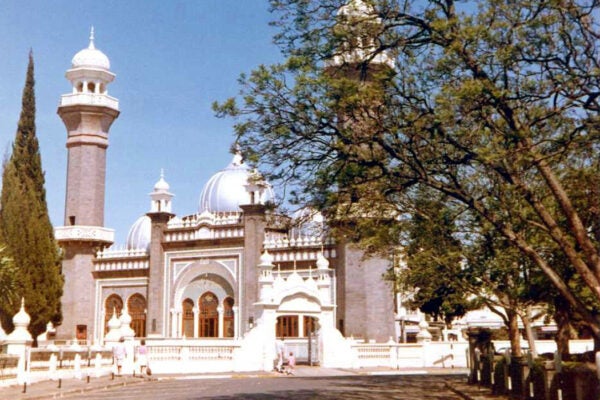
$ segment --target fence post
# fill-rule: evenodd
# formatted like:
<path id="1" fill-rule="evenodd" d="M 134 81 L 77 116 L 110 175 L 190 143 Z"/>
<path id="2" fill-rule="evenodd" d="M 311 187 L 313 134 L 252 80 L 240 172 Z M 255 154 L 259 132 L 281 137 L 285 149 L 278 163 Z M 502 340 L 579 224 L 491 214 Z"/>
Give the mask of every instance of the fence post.
<path id="1" fill-rule="evenodd" d="M 390 338 L 387 343 L 389 346 L 390 367 L 398 369 L 399 368 L 398 363 L 398 347 L 391 337 Z"/>
<path id="2" fill-rule="evenodd" d="M 29 364 L 29 350 L 33 341 L 33 338 L 27 329 L 30 322 L 30 316 L 25 312 L 24 305 L 24 299 L 22 299 L 20 311 L 13 317 L 14 330 L 7 337 L 4 343 L 7 345 L 7 354 L 20 356 L 17 367 L 17 384 L 22 385 L 29 381 L 29 376 L 28 372 Z"/>
<path id="3" fill-rule="evenodd" d="M 596 383 L 596 400 L 600 400 L 600 351 L 596 351 L 596 379 L 598 380 Z"/>

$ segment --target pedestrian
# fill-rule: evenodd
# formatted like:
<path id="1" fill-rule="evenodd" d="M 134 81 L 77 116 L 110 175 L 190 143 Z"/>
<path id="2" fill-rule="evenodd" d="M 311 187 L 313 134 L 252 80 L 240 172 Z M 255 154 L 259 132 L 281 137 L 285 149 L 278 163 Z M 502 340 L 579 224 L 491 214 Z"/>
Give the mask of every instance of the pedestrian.
<path id="1" fill-rule="evenodd" d="M 140 369 L 140 374 L 143 375 L 146 370 L 147 364 L 147 348 L 145 345 L 145 341 L 146 340 L 142 339 L 140 345 L 137 349 L 137 359 L 138 365 Z"/>
<path id="2" fill-rule="evenodd" d="M 275 344 L 277 360 L 276 369 L 279 372 L 283 372 L 284 349 L 284 344 L 282 339 L 276 339 L 276 343 Z"/>
<path id="3" fill-rule="evenodd" d="M 294 375 L 296 360 L 293 352 L 291 352 L 290 351 L 289 356 L 287 359 L 287 363 L 286 374 L 290 375 Z"/>
<path id="4" fill-rule="evenodd" d="M 124 342 L 125 341 L 123 337 L 121 337 L 119 341 L 115 346 L 113 349 L 114 364 L 115 363 L 117 367 L 117 376 L 121 376 L 121 372 L 123 363 L 125 358 L 126 358 L 127 352 Z"/>

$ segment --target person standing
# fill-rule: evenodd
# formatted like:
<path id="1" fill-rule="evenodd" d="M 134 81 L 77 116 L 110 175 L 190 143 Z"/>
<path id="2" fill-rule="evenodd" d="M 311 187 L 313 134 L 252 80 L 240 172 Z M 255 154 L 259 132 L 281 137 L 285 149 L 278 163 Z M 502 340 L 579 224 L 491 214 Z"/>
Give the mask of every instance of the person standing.
<path id="1" fill-rule="evenodd" d="M 284 350 L 284 344 L 282 339 L 276 339 L 276 343 L 275 343 L 277 359 L 276 370 L 279 372 L 283 372 L 283 368 Z"/>
<path id="2" fill-rule="evenodd" d="M 127 352 L 124 342 L 125 341 L 123 337 L 121 337 L 119 341 L 115 346 L 113 349 L 113 353 L 114 363 L 116 364 L 117 368 L 117 376 L 121 376 L 121 372 L 124 360 L 126 358 Z"/>
<path id="3" fill-rule="evenodd" d="M 142 339 L 140 345 L 137 350 L 137 362 L 140 369 L 140 374 L 143 375 L 146 370 L 147 366 L 147 348 L 145 344 L 145 341 L 146 340 Z"/>
<path id="4" fill-rule="evenodd" d="M 294 375 L 296 362 L 296 359 L 293 352 L 291 352 L 290 351 L 289 356 L 287 359 L 287 363 L 286 374 L 290 375 Z"/>

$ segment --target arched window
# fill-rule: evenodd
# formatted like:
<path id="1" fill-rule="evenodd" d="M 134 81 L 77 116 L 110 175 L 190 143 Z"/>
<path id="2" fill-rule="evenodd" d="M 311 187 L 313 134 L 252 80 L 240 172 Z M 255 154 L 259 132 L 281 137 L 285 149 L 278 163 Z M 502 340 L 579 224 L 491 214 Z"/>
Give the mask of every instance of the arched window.
<path id="1" fill-rule="evenodd" d="M 131 326 L 135 333 L 135 337 L 146 337 L 146 302 L 145 297 L 138 293 L 137 293 L 128 298 L 128 311 L 132 319 Z"/>
<path id="2" fill-rule="evenodd" d="M 223 308 L 224 316 L 223 320 L 224 326 L 224 337 L 234 337 L 234 313 L 233 311 L 234 301 L 232 297 L 226 297 L 223 303 Z"/>
<path id="3" fill-rule="evenodd" d="M 276 337 L 298 337 L 298 316 L 291 315 L 289 316 L 281 316 L 277 318 L 276 333 Z"/>
<path id="4" fill-rule="evenodd" d="M 95 83 L 91 82 L 90 81 L 87 85 L 87 89 L 89 93 L 94 93 L 95 91 Z"/>
<path id="5" fill-rule="evenodd" d="M 201 296 L 199 301 L 200 309 L 199 324 L 200 328 L 199 337 L 218 337 L 218 310 L 217 310 L 219 303 L 217 298 L 212 292 L 206 292 Z"/>
<path id="6" fill-rule="evenodd" d="M 316 329 L 316 322 L 317 320 L 313 317 L 308 316 L 304 316 L 303 319 L 303 331 L 304 337 L 314 336 L 313 335 Z"/>
<path id="7" fill-rule="evenodd" d="M 182 332 L 185 337 L 189 338 L 194 337 L 194 315 L 193 310 L 194 304 L 192 300 L 187 297 L 182 303 L 183 318 L 182 319 Z"/>
<path id="8" fill-rule="evenodd" d="M 121 314 L 123 307 L 123 301 L 121 297 L 115 294 L 110 294 L 105 301 L 105 333 L 109 332 L 108 331 L 108 322 L 112 317 L 115 310 L 118 319 Z"/>
<path id="9" fill-rule="evenodd" d="M 76 89 L 78 93 L 82 93 L 83 91 L 83 83 L 81 82 L 77 82 Z"/>

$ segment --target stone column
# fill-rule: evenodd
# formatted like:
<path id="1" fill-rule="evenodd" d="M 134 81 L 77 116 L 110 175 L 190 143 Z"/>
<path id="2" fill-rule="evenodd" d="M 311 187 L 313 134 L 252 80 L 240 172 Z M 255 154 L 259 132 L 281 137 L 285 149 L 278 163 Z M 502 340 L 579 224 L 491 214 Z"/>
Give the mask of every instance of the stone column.
<path id="1" fill-rule="evenodd" d="M 193 323 L 194 327 L 194 336 L 195 338 L 199 338 L 200 337 L 199 326 L 199 307 L 194 307 L 193 309 L 194 319 Z"/>
<path id="2" fill-rule="evenodd" d="M 264 244 L 266 223 L 265 206 L 260 204 L 239 205 L 243 212 L 244 234 L 244 249 L 241 275 L 244 280 L 241 288 L 243 293 L 239 300 L 240 308 L 240 332 L 242 336 L 255 324 L 258 317 L 255 307 L 255 303 L 259 302 L 259 291 L 258 282 L 259 276 L 257 268 L 261 254 L 261 249 Z"/>
<path id="3" fill-rule="evenodd" d="M 177 329 L 177 317 L 176 310 L 173 308 L 172 307 L 170 311 L 171 317 L 171 337 L 174 338 L 176 337 Z"/>
<path id="4" fill-rule="evenodd" d="M 149 272 L 147 294 L 147 323 L 146 330 L 149 336 L 159 337 L 168 335 L 169 330 L 167 326 L 168 322 L 164 320 L 166 316 L 167 299 L 164 298 L 163 285 L 165 281 L 165 273 L 166 273 L 163 244 L 164 240 L 164 232 L 167 228 L 168 222 L 173 215 L 169 212 L 151 212 L 146 214 L 151 220 L 151 244 L 149 250 Z M 174 336 L 172 329 L 171 336 Z"/>
<path id="5" fill-rule="evenodd" d="M 302 314 L 298 315 L 298 337 L 304 337 L 304 319 Z"/>
<path id="6" fill-rule="evenodd" d="M 224 310 L 222 306 L 218 306 L 217 308 L 218 316 L 218 336 L 219 338 L 223 338 L 224 326 Z"/>
<path id="7" fill-rule="evenodd" d="M 239 325 L 240 323 L 238 309 L 237 305 L 232 307 L 234 326 L 234 337 L 235 339 L 239 338 L 240 334 Z"/>

